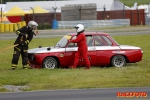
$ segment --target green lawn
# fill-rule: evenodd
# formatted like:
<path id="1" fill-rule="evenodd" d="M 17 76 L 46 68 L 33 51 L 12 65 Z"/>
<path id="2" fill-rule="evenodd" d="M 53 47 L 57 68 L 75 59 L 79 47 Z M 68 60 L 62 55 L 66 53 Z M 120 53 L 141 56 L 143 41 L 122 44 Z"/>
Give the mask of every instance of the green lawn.
<path id="1" fill-rule="evenodd" d="M 14 71 L 11 70 L 11 63 L 13 48 L 4 51 L 6 52 L 0 52 L 0 72 L 1 70 L 0 77 L 0 92 L 8 92 L 2 87 L 5 85 L 27 86 L 30 86 L 30 89 L 26 89 L 23 91 L 38 90 L 45 90 L 66 89 L 72 89 L 93 88 L 101 88 L 122 87 L 143 87 L 150 86 L 150 46 L 149 44 L 150 34 L 148 35 L 141 35 L 119 36 L 113 36 L 114 39 L 120 44 L 132 45 L 136 46 L 140 46 L 144 52 L 142 61 L 134 64 L 128 64 L 127 66 L 120 68 L 113 67 L 103 68 L 97 67 L 93 67 L 89 70 L 84 70 L 84 68 L 78 68 L 74 70 L 70 69 L 56 69 L 52 70 L 44 69 L 35 69 L 23 70 L 21 64 L 21 59 L 20 59 L 18 68 Z M 51 39 L 45 38 L 41 39 L 37 38 L 38 39 L 33 39 L 33 40 L 30 45 L 30 48 L 38 47 L 39 45 L 46 46 L 50 46 L 55 44 L 60 38 L 49 38 Z M 14 40 L 0 40 L 1 45 L 0 50 L 13 44 Z"/>
<path id="2" fill-rule="evenodd" d="M 138 5 L 145 4 L 150 4 L 150 0 L 120 0 L 121 2 L 128 6 L 132 7 L 133 6 L 136 1 Z"/>

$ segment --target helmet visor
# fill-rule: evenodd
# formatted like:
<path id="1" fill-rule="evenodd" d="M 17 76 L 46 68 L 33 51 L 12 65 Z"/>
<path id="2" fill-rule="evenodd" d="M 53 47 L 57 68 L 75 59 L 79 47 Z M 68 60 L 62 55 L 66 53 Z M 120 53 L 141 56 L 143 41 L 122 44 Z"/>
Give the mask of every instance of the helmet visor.
<path id="1" fill-rule="evenodd" d="M 74 28 L 78 29 L 80 27 L 76 26 Z"/>

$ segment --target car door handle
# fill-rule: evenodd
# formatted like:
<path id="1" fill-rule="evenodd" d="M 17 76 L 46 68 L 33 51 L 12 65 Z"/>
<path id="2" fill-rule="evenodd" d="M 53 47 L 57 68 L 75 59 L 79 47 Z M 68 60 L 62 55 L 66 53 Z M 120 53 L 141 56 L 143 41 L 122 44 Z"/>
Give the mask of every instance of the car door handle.
<path id="1" fill-rule="evenodd" d="M 95 48 L 89 48 L 89 50 L 95 50 Z"/>

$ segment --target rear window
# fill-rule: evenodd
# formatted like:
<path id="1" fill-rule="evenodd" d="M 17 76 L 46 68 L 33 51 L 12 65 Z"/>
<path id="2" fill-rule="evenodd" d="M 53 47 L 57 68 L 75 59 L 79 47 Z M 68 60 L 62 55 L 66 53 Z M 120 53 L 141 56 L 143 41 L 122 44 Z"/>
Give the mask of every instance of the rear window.
<path id="1" fill-rule="evenodd" d="M 94 36 L 95 44 L 95 46 L 111 46 L 112 44 L 111 40 L 106 36 Z"/>

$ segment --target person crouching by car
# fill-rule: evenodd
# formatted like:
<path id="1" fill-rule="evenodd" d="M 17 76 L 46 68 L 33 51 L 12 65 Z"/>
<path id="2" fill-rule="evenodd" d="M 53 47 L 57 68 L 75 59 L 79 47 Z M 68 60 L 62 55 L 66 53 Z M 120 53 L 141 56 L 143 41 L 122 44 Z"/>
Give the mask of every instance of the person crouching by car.
<path id="1" fill-rule="evenodd" d="M 16 31 L 16 33 L 18 36 L 15 42 L 14 43 L 14 47 L 15 45 L 14 50 L 13 56 L 12 58 L 12 62 L 11 66 L 12 70 L 15 70 L 17 68 L 18 62 L 20 56 L 21 54 L 22 59 L 22 63 L 23 69 L 27 69 L 29 68 L 27 64 L 28 62 L 28 54 L 27 52 L 29 43 L 30 43 L 33 37 L 33 35 L 36 35 L 37 31 L 38 33 L 37 28 L 38 24 L 34 21 L 29 21 L 28 25 L 26 26 L 24 26 Z M 34 33 L 34 30 L 36 30 L 36 33 Z"/>
<path id="2" fill-rule="evenodd" d="M 77 43 L 78 49 L 76 53 L 75 54 L 75 58 L 74 63 L 71 67 L 70 65 L 70 68 L 75 69 L 78 64 L 79 60 L 79 57 L 83 57 L 84 60 L 86 64 L 86 68 L 84 69 L 90 69 L 90 62 L 87 55 L 87 50 L 88 48 L 86 42 L 86 38 L 84 32 L 84 26 L 81 24 L 79 24 L 75 26 L 77 34 L 77 38 L 73 40 L 68 40 L 68 41 L 73 43 Z"/>

